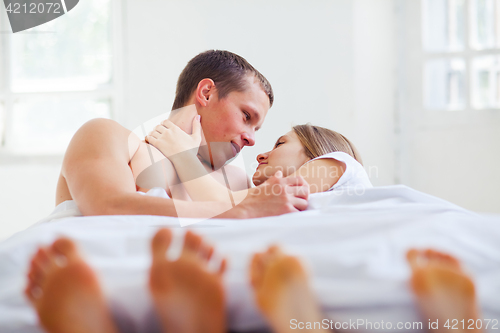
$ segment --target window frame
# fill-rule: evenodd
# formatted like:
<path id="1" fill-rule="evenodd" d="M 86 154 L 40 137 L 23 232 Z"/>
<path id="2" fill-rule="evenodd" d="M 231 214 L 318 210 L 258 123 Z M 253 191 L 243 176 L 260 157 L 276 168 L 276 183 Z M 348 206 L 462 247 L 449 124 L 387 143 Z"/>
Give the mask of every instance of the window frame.
<path id="1" fill-rule="evenodd" d="M 421 137 L 428 133 L 445 132 L 449 131 L 453 133 L 462 129 L 467 131 L 487 129 L 495 126 L 500 128 L 500 114 L 499 109 L 492 108 L 484 109 L 472 109 L 471 104 L 471 68 L 469 64 L 474 55 L 484 55 L 500 53 L 497 49 L 479 50 L 470 50 L 469 41 L 469 30 L 465 31 L 467 44 L 463 52 L 450 52 L 428 53 L 423 50 L 422 0 L 411 1 L 405 0 L 395 0 L 394 4 L 395 22 L 395 58 L 396 62 L 395 83 L 395 132 L 396 138 L 394 147 L 396 164 L 395 169 L 395 178 L 397 182 L 412 184 L 414 175 L 414 156 L 417 152 L 415 142 L 417 136 Z M 464 53 L 464 60 L 469 61 L 465 74 L 465 89 L 466 105 L 464 109 L 458 110 L 433 110 L 425 108 L 425 93 L 424 89 L 425 61 L 439 57 L 450 58 L 460 56 Z M 470 9 L 466 11 L 465 23 L 468 30 L 470 18 Z"/>
<path id="2" fill-rule="evenodd" d="M 8 137 L 11 136 L 11 128 L 14 102 L 18 99 L 34 97 L 53 96 L 60 96 L 66 98 L 78 97 L 76 98 L 94 99 L 105 98 L 110 100 L 110 119 L 120 122 L 124 121 L 123 108 L 124 87 L 123 80 L 123 23 L 122 19 L 123 13 L 123 5 L 121 0 L 110 0 L 111 8 L 111 48 L 113 53 L 112 68 L 112 79 L 108 87 L 89 91 L 62 91 L 40 92 L 12 92 L 10 87 L 11 71 L 11 44 L 10 46 L 12 32 L 4 6 L 0 4 L 1 9 L 0 15 L 0 104 L 3 104 L 4 118 L 3 132 L 0 128 L 0 165 L 5 164 L 28 163 L 62 163 L 64 152 L 57 154 L 26 154 L 9 150 L 5 145 Z M 18 34 L 27 33 L 36 33 L 37 26 L 27 32 L 18 32 Z"/>
<path id="3" fill-rule="evenodd" d="M 457 112 L 472 111 L 474 112 L 500 110 L 500 107 L 478 108 L 474 108 L 472 99 L 473 99 L 472 87 L 473 69 L 472 63 L 474 59 L 481 56 L 494 55 L 500 56 L 500 45 L 493 48 L 481 49 L 475 49 L 471 47 L 471 29 L 473 10 L 473 2 L 470 0 L 465 0 L 464 12 L 464 47 L 463 51 L 452 51 L 444 52 L 426 51 L 424 48 L 424 39 L 423 28 L 424 14 L 422 10 L 424 0 L 418 0 L 420 9 L 418 14 L 420 18 L 421 42 L 420 51 L 422 55 L 421 67 L 422 65 L 421 75 L 424 77 L 425 65 L 429 60 L 440 59 L 444 59 L 449 60 L 455 58 L 460 58 L 464 59 L 466 68 L 464 82 L 465 96 L 465 108 L 458 110 L 436 109 L 429 109 L 425 107 L 425 96 L 422 97 L 422 108 L 428 112 Z M 499 2 L 493 0 L 494 11 L 498 10 Z M 425 94 L 424 80 L 422 78 L 422 93 Z"/>

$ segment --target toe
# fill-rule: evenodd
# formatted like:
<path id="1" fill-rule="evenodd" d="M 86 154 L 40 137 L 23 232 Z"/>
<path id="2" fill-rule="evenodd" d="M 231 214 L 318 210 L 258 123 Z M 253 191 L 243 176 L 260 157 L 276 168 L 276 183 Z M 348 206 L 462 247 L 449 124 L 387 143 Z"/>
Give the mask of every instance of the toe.
<path id="1" fill-rule="evenodd" d="M 423 251 L 424 256 L 429 260 L 432 261 L 440 260 L 441 256 L 440 253 L 432 249 L 425 249 L 427 250 Z"/>
<path id="2" fill-rule="evenodd" d="M 77 256 L 77 250 L 76 245 L 71 239 L 63 237 L 61 237 L 55 241 L 49 249 L 49 251 L 50 251 L 57 256 L 62 256 L 66 258 L 67 259 L 71 259 Z"/>
<path id="3" fill-rule="evenodd" d="M 434 259 L 434 254 L 430 252 L 428 251 L 430 250 L 416 250 L 412 251 L 408 254 L 409 258 L 409 262 L 412 269 L 414 271 L 427 268 L 431 265 Z"/>
<path id="4" fill-rule="evenodd" d="M 218 273 L 221 277 L 225 272 L 227 268 L 227 259 L 225 258 L 223 259 L 222 259 L 218 272 Z"/>
<path id="5" fill-rule="evenodd" d="M 460 264 L 459 260 L 452 256 L 446 253 L 441 252 L 437 252 L 437 253 L 439 256 L 440 263 L 443 265 L 445 265 L 450 268 L 455 268 L 459 269 L 460 268 Z"/>
<path id="6" fill-rule="evenodd" d="M 446 259 L 449 265 L 454 268 L 459 270 L 461 269 L 461 265 L 459 260 L 453 256 L 451 255 L 446 254 Z"/>
<path id="7" fill-rule="evenodd" d="M 33 295 L 32 291 L 34 287 L 34 285 L 30 283 L 26 286 L 26 287 L 24 291 L 25 296 L 26 296 L 31 303 L 34 303 L 35 301 L 35 297 Z"/>
<path id="8" fill-rule="evenodd" d="M 199 251 L 201 259 L 208 262 L 211 258 L 214 252 L 214 250 L 213 246 L 211 246 L 205 243 L 202 243 L 202 244 Z"/>
<path id="9" fill-rule="evenodd" d="M 454 257 L 446 253 L 438 251 L 432 249 L 428 249 L 424 252 L 427 259 L 428 259 L 430 264 L 439 266 L 443 268 L 458 269 L 460 269 L 460 262 Z"/>
<path id="10" fill-rule="evenodd" d="M 271 245 L 267 250 L 267 251 L 263 253 L 262 258 L 262 264 L 263 268 L 269 267 L 270 265 L 283 255 L 283 253 L 278 245 Z"/>
<path id="11" fill-rule="evenodd" d="M 275 255 L 281 252 L 281 251 L 278 245 L 274 244 L 272 245 L 268 248 L 267 253 L 271 255 Z"/>
<path id="12" fill-rule="evenodd" d="M 417 267 L 418 263 L 418 258 L 420 255 L 420 251 L 416 250 L 418 249 L 411 248 L 413 249 L 408 250 L 406 254 L 406 257 L 408 262 L 413 270 Z"/>
<path id="13" fill-rule="evenodd" d="M 28 274 L 28 278 L 35 283 L 40 284 L 43 279 L 44 275 L 46 274 L 45 270 L 41 268 L 40 264 L 35 260 L 34 259 L 31 263 L 30 269 Z"/>
<path id="14" fill-rule="evenodd" d="M 32 262 L 37 262 L 39 266 L 43 269 L 46 269 L 50 264 L 49 250 L 45 247 L 40 247 L 42 248 L 39 248 L 35 255 L 33 257 Z"/>
<path id="15" fill-rule="evenodd" d="M 29 284 L 26 288 L 24 292 L 29 301 L 33 303 L 37 302 L 42 296 L 43 295 L 43 291 L 41 287 L 37 285 Z"/>
<path id="16" fill-rule="evenodd" d="M 152 249 L 152 256 L 154 261 L 161 260 L 165 260 L 166 256 L 166 252 L 171 244 L 172 238 L 172 233 L 170 229 L 162 228 L 157 232 L 153 238 L 151 245 Z"/>
<path id="17" fill-rule="evenodd" d="M 202 242 L 202 238 L 198 235 L 195 234 L 191 231 L 187 231 L 185 235 L 183 248 L 182 253 L 182 254 L 195 253 L 198 251 Z"/>
<path id="18" fill-rule="evenodd" d="M 36 284 L 41 285 L 45 276 L 50 269 L 51 261 L 49 257 L 48 250 L 45 247 L 39 248 L 35 255 L 32 258 L 29 269 L 28 274 L 28 278 L 31 282 Z"/>
<path id="19" fill-rule="evenodd" d="M 262 253 L 255 253 L 252 258 L 251 260 L 250 271 L 250 277 L 251 283 L 254 288 L 258 288 L 261 285 L 263 277 L 264 264 L 263 260 L 264 254 Z"/>

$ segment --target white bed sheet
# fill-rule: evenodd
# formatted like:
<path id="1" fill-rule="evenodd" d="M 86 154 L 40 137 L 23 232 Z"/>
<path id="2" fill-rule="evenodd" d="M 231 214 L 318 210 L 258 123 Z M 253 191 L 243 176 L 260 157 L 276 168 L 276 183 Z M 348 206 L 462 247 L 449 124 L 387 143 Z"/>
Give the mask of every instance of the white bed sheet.
<path id="1" fill-rule="evenodd" d="M 266 326 L 255 306 L 248 281 L 248 265 L 251 254 L 275 243 L 282 245 L 286 252 L 300 256 L 309 270 L 314 288 L 327 318 L 343 322 L 361 319 L 373 322 L 420 322 L 408 287 L 409 269 L 405 260 L 405 253 L 409 247 L 431 247 L 458 256 L 475 280 L 484 318 L 500 319 L 500 216 L 483 216 L 466 210 L 445 201 L 402 186 L 372 188 L 359 191 L 330 192 L 312 196 L 309 211 L 267 218 L 244 220 L 212 219 L 188 227 L 214 243 L 218 252 L 230 258 L 225 281 L 228 299 L 229 328 L 240 331 L 261 329 Z M 146 285 L 148 268 L 150 263 L 149 241 L 159 227 L 172 227 L 176 236 L 176 249 L 186 228 L 180 228 L 176 218 L 149 216 L 96 216 L 92 217 L 72 217 L 37 225 L 13 236 L 0 244 L 0 332 L 28 333 L 41 331 L 37 326 L 36 316 L 23 295 L 29 260 L 39 245 L 48 244 L 61 234 L 75 239 L 89 262 L 100 275 L 105 290 L 114 304 L 119 304 L 130 316 L 137 331 L 155 330 L 147 328 L 151 311 Z M 361 326 L 358 331 L 399 331 L 377 329 Z M 409 332 L 419 330 L 406 329 L 401 331 Z"/>

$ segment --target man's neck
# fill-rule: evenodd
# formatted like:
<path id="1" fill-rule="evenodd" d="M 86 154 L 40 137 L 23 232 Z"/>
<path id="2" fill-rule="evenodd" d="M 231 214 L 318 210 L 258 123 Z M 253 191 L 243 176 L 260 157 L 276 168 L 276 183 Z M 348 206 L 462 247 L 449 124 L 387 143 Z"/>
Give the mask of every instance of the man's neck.
<path id="1" fill-rule="evenodd" d="M 168 119 L 176 125 L 185 132 L 192 135 L 192 126 L 193 118 L 198 114 L 195 103 L 172 111 Z M 208 161 L 202 156 L 198 153 L 198 158 L 203 165 L 208 169 L 213 169 L 210 162 Z"/>
<path id="2" fill-rule="evenodd" d="M 188 134 L 192 134 L 192 125 L 193 119 L 198 113 L 195 104 L 189 105 L 172 111 L 168 119 Z"/>

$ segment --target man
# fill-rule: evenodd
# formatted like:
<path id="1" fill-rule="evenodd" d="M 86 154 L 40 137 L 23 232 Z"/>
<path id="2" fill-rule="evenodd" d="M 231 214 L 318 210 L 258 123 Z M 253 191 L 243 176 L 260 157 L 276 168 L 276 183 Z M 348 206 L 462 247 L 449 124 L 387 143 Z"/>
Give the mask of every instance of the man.
<path id="1" fill-rule="evenodd" d="M 230 210 L 223 202 L 193 202 L 186 200 L 174 200 L 137 194 L 142 188 L 135 183 L 139 176 L 158 159 L 159 152 L 136 137 L 130 131 L 113 121 L 105 119 L 94 119 L 83 125 L 74 136 L 67 149 L 57 187 L 56 204 L 73 199 L 83 215 L 154 215 L 175 216 L 190 217 L 249 218 L 282 214 L 305 209 L 309 192 L 307 183 L 300 177 L 289 178 L 273 177 L 261 186 L 251 189 L 246 199 Z M 204 137 L 201 145 L 208 145 L 208 153 L 200 152 L 200 160 L 210 167 L 220 167 L 216 161 L 221 160 L 220 152 L 210 149 L 210 143 L 220 142 L 230 144 L 238 151 L 245 146 L 252 146 L 255 142 L 255 131 L 259 129 L 273 102 L 273 93 L 269 82 L 242 57 L 227 51 L 212 50 L 200 54 L 190 61 L 179 77 L 173 109 L 183 108 L 181 112 L 173 112 L 169 118 L 175 124 L 187 132 L 191 131 L 192 120 L 197 114 L 201 115 L 201 121 Z M 162 165 L 168 171 L 167 184 L 179 183 L 171 163 L 164 159 Z"/>

